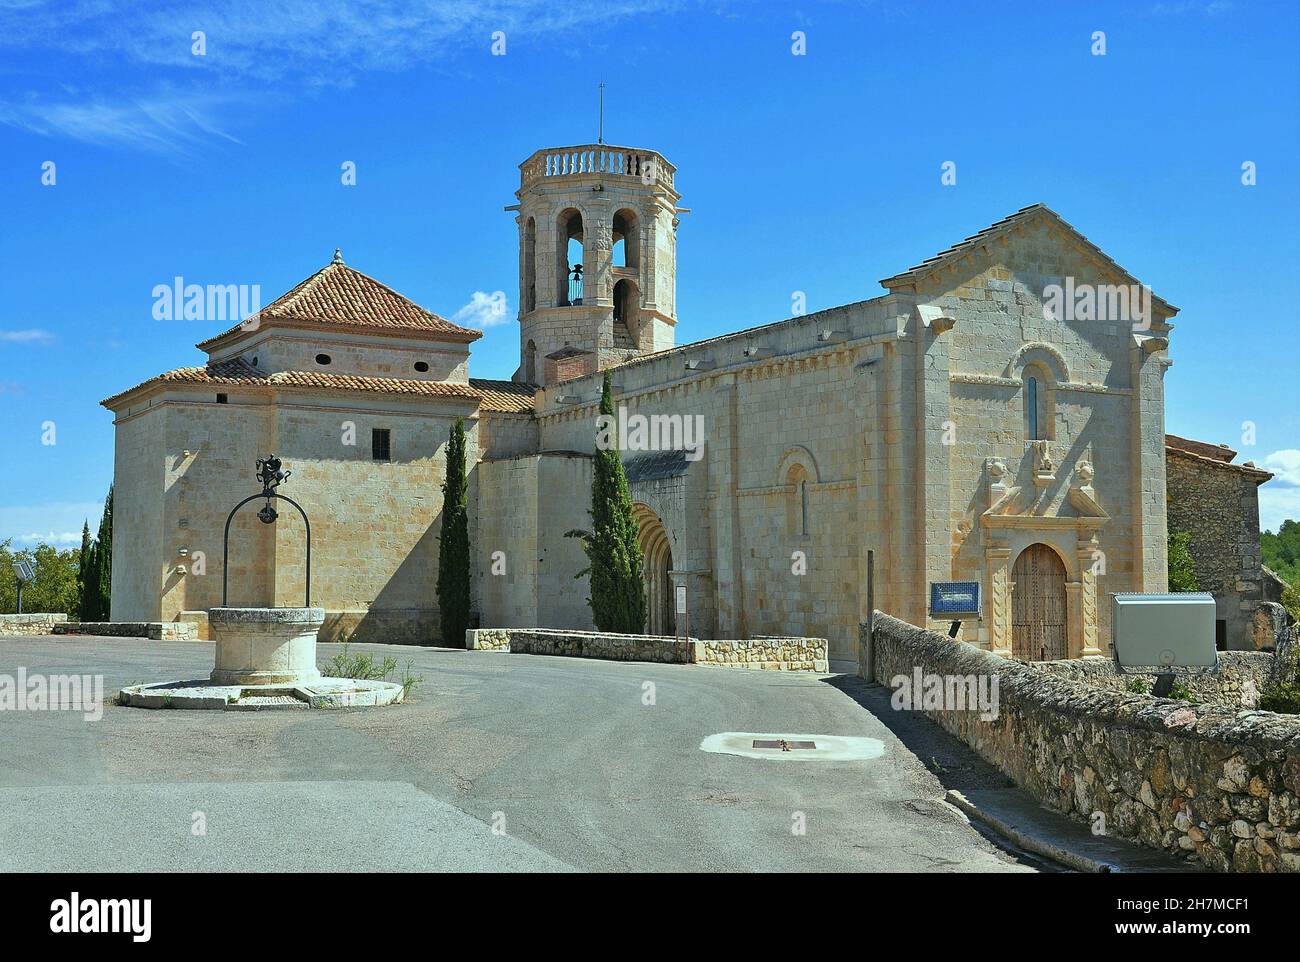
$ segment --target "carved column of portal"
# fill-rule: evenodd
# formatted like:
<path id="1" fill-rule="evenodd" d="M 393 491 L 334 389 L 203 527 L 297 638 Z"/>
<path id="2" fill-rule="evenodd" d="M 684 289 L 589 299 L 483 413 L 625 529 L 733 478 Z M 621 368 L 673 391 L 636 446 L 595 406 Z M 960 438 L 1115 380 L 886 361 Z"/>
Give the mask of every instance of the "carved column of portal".
<path id="1" fill-rule="evenodd" d="M 1100 657 L 1104 655 L 1098 645 L 1098 612 L 1096 567 L 1098 560 L 1096 540 L 1090 539 L 1086 541 L 1080 540 L 1077 553 L 1080 573 L 1079 590 L 1079 614 L 1071 616 L 1071 631 L 1077 623 L 1080 636 L 1079 657 Z"/>
<path id="2" fill-rule="evenodd" d="M 990 545 L 987 550 L 987 566 L 989 573 L 989 597 L 990 649 L 993 654 L 1005 657 L 1012 657 L 1010 549 L 1004 545 Z"/>
<path id="3" fill-rule="evenodd" d="M 1066 599 L 1067 637 L 1067 658 L 1079 658 L 1083 646 L 1083 618 L 1081 602 L 1081 583 L 1076 581 L 1065 583 Z"/>

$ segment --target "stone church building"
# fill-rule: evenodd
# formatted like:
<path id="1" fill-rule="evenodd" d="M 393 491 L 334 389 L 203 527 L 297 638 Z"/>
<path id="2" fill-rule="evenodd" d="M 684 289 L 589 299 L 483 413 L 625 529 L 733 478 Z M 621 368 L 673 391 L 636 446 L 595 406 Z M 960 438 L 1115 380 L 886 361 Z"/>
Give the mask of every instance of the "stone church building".
<path id="1" fill-rule="evenodd" d="M 481 333 L 452 324 L 336 258 L 248 320 L 199 344 L 207 361 L 160 375 L 104 401 L 116 418 L 114 620 L 198 620 L 222 599 L 222 533 L 230 507 L 254 491 L 253 460 L 275 451 L 294 473 L 284 491 L 304 506 L 313 526 L 312 601 L 330 612 L 321 637 L 432 643 L 439 633 L 435 591 L 446 441 L 455 418 L 467 421 L 475 603 L 482 626 L 590 627 L 580 542 L 564 533 L 586 525 L 601 372 L 608 369 L 628 424 L 645 415 L 659 444 L 622 444 L 645 555 L 651 633 L 675 631 L 674 587 L 686 585 L 690 634 L 718 638 L 779 634 L 828 636 L 837 663 L 854 660 L 858 624 L 868 614 L 868 551 L 875 552 L 874 606 L 916 624 L 927 624 L 931 582 L 970 580 L 982 585 L 982 612 L 961 637 L 1018 658 L 1055 658 L 1105 654 L 1109 644 L 1109 591 L 1163 591 L 1167 587 L 1164 392 L 1173 306 L 1152 295 L 1140 323 L 1102 303 L 1141 284 L 1047 206 L 1028 206 L 923 262 L 884 279 L 879 296 L 677 347 L 676 168 L 656 151 L 593 145 L 539 151 L 524 161 L 512 211 L 518 228 L 520 366 L 510 381 L 470 377 L 470 346 Z M 301 605 L 304 589 L 303 526 L 292 512 L 266 526 L 248 509 L 230 528 L 230 605 Z M 1076 293 L 1101 291 L 1090 309 Z"/>

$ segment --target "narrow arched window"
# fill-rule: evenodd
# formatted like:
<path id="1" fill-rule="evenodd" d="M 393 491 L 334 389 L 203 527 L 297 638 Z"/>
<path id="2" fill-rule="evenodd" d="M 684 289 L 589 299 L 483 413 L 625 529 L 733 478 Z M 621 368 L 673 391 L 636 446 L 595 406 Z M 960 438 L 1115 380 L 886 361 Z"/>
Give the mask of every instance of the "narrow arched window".
<path id="1" fill-rule="evenodd" d="M 1029 376 L 1026 382 L 1026 401 L 1028 421 L 1028 437 L 1032 440 L 1040 439 L 1039 422 L 1038 384 L 1037 377 Z"/>
<path id="2" fill-rule="evenodd" d="M 809 512 L 807 484 L 807 480 L 800 480 L 800 487 L 801 519 L 801 534 L 805 536 L 809 535 Z"/>

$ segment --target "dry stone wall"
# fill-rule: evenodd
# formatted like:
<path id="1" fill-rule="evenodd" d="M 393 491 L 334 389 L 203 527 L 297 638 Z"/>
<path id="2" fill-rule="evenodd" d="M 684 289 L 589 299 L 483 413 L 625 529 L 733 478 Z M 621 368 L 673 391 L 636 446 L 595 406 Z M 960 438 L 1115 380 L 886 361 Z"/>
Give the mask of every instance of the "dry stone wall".
<path id="1" fill-rule="evenodd" d="M 27 614 L 10 614 L 0 615 L 0 636 L 35 636 L 52 634 L 55 624 L 67 622 L 67 615 L 60 613 L 31 613 Z"/>
<path id="2" fill-rule="evenodd" d="M 682 639 L 669 636 L 639 635 L 523 628 L 487 628 L 466 630 L 466 649 L 489 650 L 635 661 L 643 661 L 778 670 L 827 672 L 828 668 L 828 643 L 826 638 L 764 637 L 741 640 L 716 640 Z"/>
<path id="3" fill-rule="evenodd" d="M 1214 870 L 1246 872 L 1300 872 L 1300 717 L 1168 700 L 1110 690 L 1002 658 L 877 612 L 873 642 L 875 677 L 883 681 L 915 671 L 944 676 L 997 676 L 999 696 L 997 716 L 985 721 L 979 711 L 932 709 L 926 714 L 998 767 L 1042 803 L 1113 835 L 1190 859 Z"/>
<path id="4" fill-rule="evenodd" d="M 1230 708 L 1250 709 L 1255 707 L 1273 669 L 1274 655 L 1266 652 L 1230 651 L 1219 653 L 1220 667 L 1216 673 L 1194 672 L 1183 670 L 1175 671 L 1176 683 L 1184 685 L 1197 702 Z M 1115 691 L 1128 693 L 1130 683 L 1136 678 L 1151 682 L 1151 674 L 1120 674 L 1112 660 L 1088 659 L 1029 663 L 1029 667 L 1037 671 Z"/>

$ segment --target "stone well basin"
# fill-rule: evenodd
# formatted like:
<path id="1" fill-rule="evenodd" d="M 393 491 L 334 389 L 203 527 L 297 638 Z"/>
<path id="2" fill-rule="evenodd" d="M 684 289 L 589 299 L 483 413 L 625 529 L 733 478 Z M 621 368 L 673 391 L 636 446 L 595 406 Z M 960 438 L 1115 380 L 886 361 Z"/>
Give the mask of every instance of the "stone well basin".
<path id="1" fill-rule="evenodd" d="M 209 610 L 209 624 L 215 643 L 215 666 L 210 676 L 213 685 L 260 685 L 311 682 L 321 678 L 316 662 L 316 638 L 325 616 L 323 608 L 221 608 Z"/>

